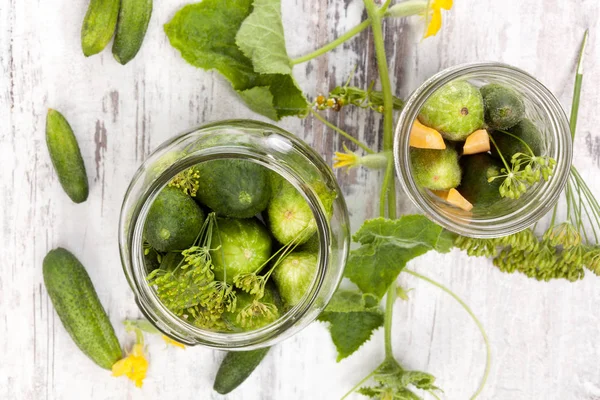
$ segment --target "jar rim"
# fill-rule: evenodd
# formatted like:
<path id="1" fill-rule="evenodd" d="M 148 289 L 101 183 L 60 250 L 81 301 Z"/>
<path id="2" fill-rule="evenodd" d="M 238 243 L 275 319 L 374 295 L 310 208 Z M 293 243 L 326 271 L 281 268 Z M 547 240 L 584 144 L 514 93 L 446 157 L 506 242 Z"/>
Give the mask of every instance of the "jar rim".
<path id="1" fill-rule="evenodd" d="M 124 199 L 121 214 L 119 242 L 123 267 L 140 309 L 144 315 L 169 337 L 189 345 L 201 344 L 208 347 L 247 350 L 271 345 L 296 333 L 306 325 L 298 323 L 309 318 L 311 323 L 317 316 L 311 317 L 311 309 L 322 289 L 327 270 L 332 267 L 332 260 L 328 252 L 333 236 L 332 229 L 320 199 L 311 185 L 303 184 L 301 176 L 285 163 L 277 163 L 268 155 L 256 149 L 233 145 L 218 145 L 218 146 L 195 150 L 184 157 L 175 161 L 155 178 L 144 193 L 140 196 L 133 214 L 129 215 L 130 190 L 143 175 L 143 171 L 152 163 L 152 156 L 141 165 L 131 182 Z M 145 221 L 149 208 L 160 191 L 178 173 L 196 164 L 213 160 L 233 158 L 245 159 L 263 166 L 279 174 L 297 189 L 308 203 L 316 222 L 319 244 L 317 271 L 310 287 L 304 295 L 301 301 L 270 324 L 255 330 L 244 332 L 218 332 L 199 328 L 185 321 L 173 313 L 161 302 L 156 293 L 145 280 L 147 274 L 143 269 L 142 234 Z M 268 128 L 292 141 L 296 150 L 302 150 L 311 154 L 315 151 L 283 129 L 257 121 L 247 120 L 227 120 L 201 126 L 190 130 L 161 145 L 152 155 L 168 149 L 195 135 L 199 138 L 205 131 L 214 127 L 220 129 L 230 124 L 243 123 L 246 132 L 249 124 L 262 130 Z M 330 172 L 328 184 L 333 184 L 338 196 L 337 202 L 342 208 L 342 216 L 347 222 L 348 216 L 346 204 L 335 179 L 322 159 L 310 157 L 309 161 L 313 164 L 324 164 L 315 166 L 323 173 Z M 349 246 L 347 238 L 344 245 L 343 262 Z M 129 218 L 131 229 L 124 229 L 125 219 Z M 337 272 L 337 283 L 342 279 L 343 269 Z M 333 289 L 325 294 L 327 303 L 333 294 Z M 168 325 L 177 325 L 177 330 L 169 329 Z"/>
<path id="2" fill-rule="evenodd" d="M 493 238 L 516 233 L 530 226 L 548 213 L 557 201 L 568 180 L 572 156 L 572 143 L 568 120 L 565 113 L 557 99 L 545 86 L 529 73 L 510 65 L 497 62 L 474 62 L 454 66 L 441 71 L 429 78 L 411 94 L 402 111 L 396 127 L 393 150 L 396 173 L 403 189 L 413 203 L 432 220 L 445 228 L 461 235 L 476 238 Z M 508 79 L 535 93 L 541 106 L 545 111 L 548 123 L 551 128 L 555 151 L 552 155 L 557 161 L 553 175 L 548 182 L 536 185 L 527 196 L 527 203 L 517 209 L 497 217 L 473 219 L 468 213 L 455 210 L 451 213 L 445 212 L 422 192 L 412 177 L 409 150 L 409 138 L 412 125 L 427 99 L 442 86 L 450 82 L 461 78 L 470 79 L 476 76 L 484 76 Z"/>

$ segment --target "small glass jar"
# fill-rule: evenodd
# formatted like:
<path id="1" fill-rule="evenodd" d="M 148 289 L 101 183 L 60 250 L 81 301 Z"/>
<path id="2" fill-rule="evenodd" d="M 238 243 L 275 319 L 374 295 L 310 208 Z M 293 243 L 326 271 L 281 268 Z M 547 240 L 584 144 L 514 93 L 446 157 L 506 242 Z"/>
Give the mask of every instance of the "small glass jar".
<path id="1" fill-rule="evenodd" d="M 119 232 L 120 253 L 125 274 L 134 293 L 137 304 L 146 318 L 167 336 L 187 345 L 204 345 L 209 347 L 232 350 L 246 350 L 270 346 L 295 334 L 312 322 L 326 306 L 340 282 L 349 248 L 349 219 L 346 205 L 331 170 L 313 149 L 293 135 L 273 125 L 251 120 L 229 120 L 210 124 L 194 129 L 163 144 L 149 156 L 134 176 L 124 198 L 121 214 Z M 179 318 L 160 302 L 155 290 L 146 281 L 147 272 L 145 268 L 142 232 L 150 206 L 160 191 L 177 174 L 199 163 L 219 159 L 233 159 L 252 161 L 281 175 L 299 191 L 310 206 L 316 221 L 319 244 L 317 272 L 310 287 L 300 302 L 271 324 L 253 331 L 234 333 L 215 332 L 199 328 Z M 333 204 L 333 213 L 330 219 L 315 190 L 308 183 L 316 180 L 323 183 L 338 195 Z"/>
<path id="2" fill-rule="evenodd" d="M 433 76 L 412 93 L 402 112 L 396 129 L 394 143 L 394 156 L 397 175 L 408 197 L 433 221 L 449 230 L 465 236 L 477 238 L 495 238 L 515 233 L 532 225 L 550 211 L 558 199 L 568 179 L 572 158 L 572 142 L 568 120 L 560 104 L 550 91 L 531 75 L 517 68 L 499 63 L 488 62 L 465 64 L 449 68 Z M 482 209 L 475 208 L 468 212 L 451 206 L 416 184 L 411 169 L 409 138 L 413 123 L 427 99 L 443 86 L 454 80 L 466 80 L 478 87 L 491 83 L 497 83 L 512 88 L 522 95 L 526 110 L 526 117 L 533 121 L 543 135 L 543 156 L 553 157 L 557 162 L 553 175 L 547 182 L 538 182 L 516 201 L 506 197 L 490 207 Z"/>

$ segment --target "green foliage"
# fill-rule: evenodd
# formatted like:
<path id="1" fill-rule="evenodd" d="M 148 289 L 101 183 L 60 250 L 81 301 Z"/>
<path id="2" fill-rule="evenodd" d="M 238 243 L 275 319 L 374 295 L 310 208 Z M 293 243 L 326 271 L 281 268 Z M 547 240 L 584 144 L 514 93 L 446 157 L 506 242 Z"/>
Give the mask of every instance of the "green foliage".
<path id="1" fill-rule="evenodd" d="M 354 236 L 354 241 L 360 243 L 360 247 L 350 253 L 346 268 L 345 275 L 351 280 L 365 293 L 370 293 L 379 298 L 383 297 L 389 286 L 393 283 L 408 261 L 431 250 L 435 250 L 442 253 L 447 252 L 452 248 L 455 235 L 435 224 L 422 215 L 407 215 L 395 220 L 380 218 L 366 221 Z"/>
<path id="2" fill-rule="evenodd" d="M 286 50 L 283 26 L 281 18 L 280 0 L 254 0 L 252 13 L 246 18 L 240 27 L 236 37 L 236 43 L 239 48 L 252 62 L 255 72 L 262 74 L 277 74 L 292 75 L 291 63 Z"/>
<path id="3" fill-rule="evenodd" d="M 330 323 L 329 327 L 332 338 L 338 352 L 337 360 L 338 362 L 352 354 L 366 342 L 370 339 L 374 330 L 382 326 L 384 318 L 382 312 L 378 306 L 378 302 L 370 295 L 366 295 L 357 291 L 339 290 L 334 296 L 332 300 L 326 309 L 319 317 L 320 321 Z"/>
<path id="4" fill-rule="evenodd" d="M 207 70 L 215 69 L 228 79 L 232 86 L 252 110 L 275 120 L 288 116 L 306 116 L 309 105 L 293 77 L 288 73 L 282 73 L 281 58 L 272 64 L 270 59 L 262 59 L 265 54 L 280 55 L 285 52 L 281 39 L 274 40 L 279 34 L 275 34 L 265 42 L 256 41 L 256 34 L 264 35 L 268 29 L 281 24 L 281 19 L 278 11 L 272 8 L 279 8 L 279 1 L 265 1 L 253 9 L 253 0 L 233 0 L 225 2 L 217 0 L 205 0 L 199 3 L 187 5 L 177 12 L 171 21 L 165 25 L 165 31 L 173 47 L 180 51 L 183 58 L 192 65 Z M 271 15 L 268 26 L 253 26 L 252 21 L 266 14 Z M 260 73 L 269 70 L 280 73 Z M 249 23 L 243 23 L 250 17 Z M 248 58 L 245 53 L 250 55 L 252 59 Z M 257 62 L 256 70 L 253 61 Z"/>

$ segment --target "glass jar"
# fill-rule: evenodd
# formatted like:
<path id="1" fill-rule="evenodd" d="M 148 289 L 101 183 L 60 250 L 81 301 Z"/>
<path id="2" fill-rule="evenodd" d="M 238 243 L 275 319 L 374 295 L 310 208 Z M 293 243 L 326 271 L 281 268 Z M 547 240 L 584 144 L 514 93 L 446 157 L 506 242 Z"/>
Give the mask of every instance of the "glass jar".
<path id="1" fill-rule="evenodd" d="M 313 149 L 293 135 L 275 126 L 257 121 L 243 120 L 232 120 L 214 123 L 194 129 L 163 144 L 150 155 L 134 176 L 124 198 L 120 219 L 119 234 L 120 253 L 125 274 L 134 293 L 137 304 L 146 318 L 167 336 L 187 345 L 204 345 L 209 347 L 233 350 L 247 350 L 272 345 L 295 334 L 312 322 L 326 306 L 340 282 L 349 248 L 349 219 L 346 205 L 331 170 Z M 299 191 L 310 206 L 316 221 L 319 244 L 317 272 L 310 287 L 300 302 L 270 325 L 252 331 L 237 333 L 227 333 L 211 331 L 199 328 L 179 318 L 161 303 L 154 289 L 147 283 L 142 234 L 144 225 L 150 206 L 160 191 L 174 176 L 196 164 L 217 159 L 243 159 L 257 163 L 281 175 Z M 322 182 L 337 194 L 333 207 L 333 213 L 330 219 L 315 190 L 307 182 Z"/>
<path id="2" fill-rule="evenodd" d="M 465 236 L 477 238 L 495 238 L 515 233 L 532 225 L 553 208 L 568 179 L 572 158 L 572 142 L 568 120 L 560 104 L 550 91 L 531 75 L 519 69 L 505 64 L 488 62 L 465 64 L 446 69 L 433 76 L 412 93 L 402 112 L 396 129 L 394 143 L 394 156 L 397 175 L 408 197 L 433 221 L 445 228 Z M 543 140 L 543 156 L 553 157 L 557 162 L 553 175 L 547 182 L 538 182 L 517 200 L 505 198 L 490 207 L 478 210 L 476 206 L 470 213 L 451 206 L 416 184 L 411 171 L 409 137 L 413 123 L 427 99 L 444 85 L 455 80 L 466 80 L 478 87 L 491 83 L 498 83 L 512 88 L 521 94 L 525 103 L 526 115 L 542 132 Z"/>

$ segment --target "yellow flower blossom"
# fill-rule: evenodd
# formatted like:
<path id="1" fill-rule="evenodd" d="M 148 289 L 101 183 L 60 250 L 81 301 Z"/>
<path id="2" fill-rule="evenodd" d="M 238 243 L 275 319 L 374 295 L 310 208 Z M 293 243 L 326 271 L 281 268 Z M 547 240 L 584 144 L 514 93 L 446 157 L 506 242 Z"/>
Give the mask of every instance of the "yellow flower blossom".
<path id="1" fill-rule="evenodd" d="M 344 145 L 343 147 L 345 152 L 346 153 L 336 152 L 335 151 L 335 155 L 333 159 L 334 163 L 332 167 L 337 168 L 349 167 L 347 168 L 350 169 L 359 165 L 359 156 L 350 150 Z"/>
<path id="2" fill-rule="evenodd" d="M 436 35 L 442 27 L 442 9 L 446 10 L 450 10 L 453 5 L 453 0 L 429 0 L 429 5 L 427 15 L 427 21 L 428 21 L 424 37 L 425 38 Z"/>
<path id="3" fill-rule="evenodd" d="M 148 362 L 143 351 L 143 344 L 136 343 L 133 347 L 132 351 L 124 358 L 115 363 L 112 367 L 112 375 L 116 377 L 125 375 L 130 379 L 135 382 L 136 387 L 142 387 L 143 381 L 146 376 L 148 366 Z"/>
<path id="4" fill-rule="evenodd" d="M 165 335 L 162 335 L 163 340 L 169 345 L 170 345 L 184 349 L 185 349 L 185 345 L 174 340 Z"/>

